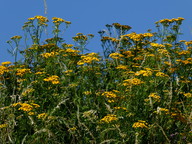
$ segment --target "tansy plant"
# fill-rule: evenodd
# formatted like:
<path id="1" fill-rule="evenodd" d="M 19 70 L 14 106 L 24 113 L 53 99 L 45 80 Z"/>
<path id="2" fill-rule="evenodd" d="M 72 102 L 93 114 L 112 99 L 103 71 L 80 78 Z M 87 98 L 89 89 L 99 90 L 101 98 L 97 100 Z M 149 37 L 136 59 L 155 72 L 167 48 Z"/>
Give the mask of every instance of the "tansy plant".
<path id="1" fill-rule="evenodd" d="M 115 143 L 134 143 L 138 144 L 148 143 L 152 144 L 167 143 L 181 143 L 186 144 L 191 142 L 192 126 L 192 115 L 191 111 L 192 93 L 192 41 L 179 40 L 180 28 L 184 18 L 164 19 L 156 22 L 157 32 L 148 31 L 144 33 L 129 32 L 130 26 L 117 23 L 110 25 L 106 25 L 106 30 L 99 32 L 104 55 L 102 56 L 97 52 L 86 53 L 88 43 L 94 36 L 90 34 L 77 33 L 73 38 L 74 44 L 64 43 L 62 36 L 63 25 L 65 29 L 72 23 L 61 18 L 54 17 L 49 21 L 47 17 L 41 16 L 34 16 L 25 23 L 23 27 L 26 36 L 15 36 L 8 42 L 12 47 L 11 53 L 15 58 L 14 62 L 7 61 L 0 63 L 0 143 L 31 143 L 36 144 L 40 143 L 45 144 L 51 143 L 55 144 L 64 143 L 72 144 L 77 143 L 83 144 L 90 143 L 94 144 Z M 53 37 L 43 40 L 44 33 L 52 21 L 53 29 L 52 31 Z M 24 49 L 20 49 L 20 44 L 23 37 L 27 41 L 26 35 L 30 40 Z M 19 56 L 19 52 L 23 55 L 22 59 L 18 60 Z"/>

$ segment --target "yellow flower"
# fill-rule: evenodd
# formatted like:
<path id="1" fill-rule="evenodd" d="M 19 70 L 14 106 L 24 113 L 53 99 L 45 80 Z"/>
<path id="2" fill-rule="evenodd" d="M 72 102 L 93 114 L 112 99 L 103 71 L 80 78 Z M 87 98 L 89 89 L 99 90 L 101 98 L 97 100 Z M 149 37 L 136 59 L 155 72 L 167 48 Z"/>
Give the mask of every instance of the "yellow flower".
<path id="1" fill-rule="evenodd" d="M 140 41 L 146 37 L 151 37 L 154 35 L 150 33 L 138 34 L 137 34 L 134 32 L 132 33 L 121 36 L 124 37 L 128 37 L 134 41 Z"/>
<path id="2" fill-rule="evenodd" d="M 52 19 L 54 24 L 55 23 L 60 23 L 65 22 L 65 20 L 61 18 L 54 17 Z"/>
<path id="3" fill-rule="evenodd" d="M 10 38 L 13 40 L 18 39 L 20 39 L 23 37 L 19 36 L 14 36 Z"/>
<path id="4" fill-rule="evenodd" d="M 30 111 L 33 109 L 33 105 L 32 107 L 30 104 L 24 103 L 19 104 L 22 106 L 17 110 L 21 110 L 29 112 Z"/>
<path id="5" fill-rule="evenodd" d="M 112 53 L 108 56 L 114 59 L 118 59 L 125 56 L 121 55 L 123 54 L 117 53 Z"/>
<path id="6" fill-rule="evenodd" d="M 119 110 L 119 109 L 126 110 L 127 112 L 127 108 L 123 107 L 114 107 L 114 109 Z"/>
<path id="7" fill-rule="evenodd" d="M 8 65 L 12 63 L 9 61 L 4 62 L 0 63 L 3 65 Z"/>
<path id="8" fill-rule="evenodd" d="M 46 17 L 42 16 L 35 16 L 34 18 L 38 20 L 40 23 L 44 23 L 48 22 L 48 19 Z"/>
<path id="9" fill-rule="evenodd" d="M 5 128 L 9 125 L 7 124 L 0 124 L 0 130 L 1 128 Z"/>
<path id="10" fill-rule="evenodd" d="M 30 69 L 24 69 L 26 68 L 22 69 L 17 69 L 17 71 L 16 75 L 21 76 L 22 76 L 27 73 L 31 73 Z"/>
<path id="11" fill-rule="evenodd" d="M 29 103 L 36 108 L 39 108 L 40 106 L 40 105 L 33 103 Z"/>
<path id="12" fill-rule="evenodd" d="M 145 56 L 150 57 L 154 57 L 156 55 L 152 54 L 148 54 Z"/>
<path id="13" fill-rule="evenodd" d="M 5 66 L 1 66 L 0 64 L 0 75 L 2 75 L 7 72 L 10 70 Z"/>
<path id="14" fill-rule="evenodd" d="M 192 98 L 192 93 L 185 93 L 184 96 L 188 98 Z"/>
<path id="15" fill-rule="evenodd" d="M 162 108 L 158 107 L 157 109 L 157 113 L 161 112 L 161 111 L 165 112 L 169 112 L 169 110 L 165 108 Z"/>
<path id="16" fill-rule="evenodd" d="M 49 53 L 44 53 L 40 55 L 45 58 L 53 57 L 59 54 L 56 52 L 51 52 Z"/>
<path id="17" fill-rule="evenodd" d="M 74 131 L 78 129 L 75 127 L 71 127 L 73 128 L 69 128 L 68 131 Z"/>
<path id="18" fill-rule="evenodd" d="M 165 49 L 158 49 L 158 51 L 160 54 L 164 54 L 168 55 L 170 53 Z"/>
<path id="19" fill-rule="evenodd" d="M 107 102 L 112 103 L 116 102 L 113 100 L 107 100 Z"/>
<path id="20" fill-rule="evenodd" d="M 162 72 L 158 72 L 157 71 L 156 76 L 161 77 L 168 77 L 168 75 Z"/>
<path id="21" fill-rule="evenodd" d="M 125 65 L 119 65 L 115 68 L 118 69 L 127 70 L 127 66 Z"/>
<path id="22" fill-rule="evenodd" d="M 70 49 L 72 48 L 69 48 L 64 51 L 67 53 L 79 53 L 81 51 Z"/>
<path id="23" fill-rule="evenodd" d="M 192 45 L 192 39 L 191 41 L 185 42 L 185 45 L 190 46 L 188 45 Z"/>
<path id="24" fill-rule="evenodd" d="M 60 82 L 59 81 L 59 77 L 56 75 L 52 75 L 54 76 L 51 76 L 47 78 L 43 79 L 44 81 L 51 82 L 53 84 L 59 84 Z"/>
<path id="25" fill-rule="evenodd" d="M 35 113 L 33 112 L 29 112 L 28 115 L 35 115 Z"/>
<path id="26" fill-rule="evenodd" d="M 10 106 L 15 107 L 18 105 L 21 105 L 21 103 L 19 102 L 17 103 L 15 103 Z"/>
<path id="27" fill-rule="evenodd" d="M 86 64 L 84 63 L 90 64 L 95 61 L 99 61 L 98 57 L 97 59 L 98 54 L 96 53 L 89 53 L 89 54 L 81 56 L 81 60 L 76 63 L 79 65 L 81 65 Z"/>
<path id="28" fill-rule="evenodd" d="M 114 92 L 110 91 L 108 92 L 106 92 L 102 93 L 102 96 L 104 96 L 108 98 L 116 98 L 117 96 Z"/>
<path id="29" fill-rule="evenodd" d="M 136 72 L 135 75 L 137 76 L 141 75 L 146 76 L 151 76 L 152 75 L 152 71 L 149 67 L 149 69 L 146 68 L 146 70 L 141 70 Z"/>
<path id="30" fill-rule="evenodd" d="M 161 48 L 165 48 L 165 46 L 161 44 L 155 43 L 151 43 L 149 44 L 153 47 Z"/>
<path id="31" fill-rule="evenodd" d="M 93 93 L 90 91 L 86 91 L 82 93 L 86 95 L 91 95 Z"/>
<path id="32" fill-rule="evenodd" d="M 153 98 L 157 101 L 160 102 L 160 98 L 162 98 L 156 93 L 152 93 L 147 97 L 152 98 Z"/>
<path id="33" fill-rule="evenodd" d="M 108 115 L 101 119 L 100 122 L 103 123 L 110 123 L 110 122 L 118 120 L 117 116 L 113 114 L 108 114 Z"/>
<path id="34" fill-rule="evenodd" d="M 138 85 L 143 84 L 141 83 L 145 83 L 139 79 L 135 78 L 131 79 L 124 80 L 123 85 L 124 86 Z"/>
<path id="35" fill-rule="evenodd" d="M 42 114 L 38 114 L 37 117 L 39 119 L 45 119 L 48 115 L 45 113 L 40 113 Z"/>
<path id="36" fill-rule="evenodd" d="M 45 74 L 45 72 L 37 72 L 34 74 L 38 75 Z"/>
<path id="37" fill-rule="evenodd" d="M 126 56 L 124 57 L 127 58 L 134 56 L 131 51 L 125 51 L 122 53 Z"/>
<path id="38" fill-rule="evenodd" d="M 148 128 L 148 126 L 146 125 L 149 125 L 145 122 L 147 121 L 143 121 L 139 120 L 139 121 L 134 123 L 132 126 L 134 128 Z"/>

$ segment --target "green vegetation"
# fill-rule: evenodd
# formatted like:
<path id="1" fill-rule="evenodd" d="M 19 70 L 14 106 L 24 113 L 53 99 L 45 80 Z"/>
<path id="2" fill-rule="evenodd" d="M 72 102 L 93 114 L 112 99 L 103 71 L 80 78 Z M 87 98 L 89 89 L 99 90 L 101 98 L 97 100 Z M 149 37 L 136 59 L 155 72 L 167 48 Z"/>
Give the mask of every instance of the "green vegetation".
<path id="1" fill-rule="evenodd" d="M 179 40 L 180 27 L 184 18 L 168 19 L 164 19 L 156 22 L 157 32 L 148 31 L 147 33 L 139 34 L 133 32 L 129 34 L 130 26 L 117 23 L 110 25 L 106 25 L 107 31 L 99 31 L 104 54 L 102 57 L 97 53 L 86 53 L 86 44 L 95 36 L 91 34 L 86 35 L 79 33 L 73 37 L 74 44 L 68 44 L 60 37 L 61 27 L 65 26 L 66 28 L 72 23 L 56 17 L 52 18 L 53 26 L 53 37 L 42 41 L 41 36 L 48 25 L 48 18 L 41 16 L 35 16 L 27 21 L 23 27 L 26 36 L 31 39 L 32 45 L 28 46 L 21 52 L 19 45 L 22 36 L 14 36 L 8 43 L 12 46 L 12 51 L 10 51 L 15 58 L 15 62 L 2 62 L 0 66 L 0 143 L 27 144 L 103 144 L 158 144 L 162 143 L 179 144 L 183 144 L 190 143 L 192 139 L 192 114 L 191 110 L 192 96 L 192 41 Z M 23 60 L 18 60 L 18 53 L 23 54 Z"/>

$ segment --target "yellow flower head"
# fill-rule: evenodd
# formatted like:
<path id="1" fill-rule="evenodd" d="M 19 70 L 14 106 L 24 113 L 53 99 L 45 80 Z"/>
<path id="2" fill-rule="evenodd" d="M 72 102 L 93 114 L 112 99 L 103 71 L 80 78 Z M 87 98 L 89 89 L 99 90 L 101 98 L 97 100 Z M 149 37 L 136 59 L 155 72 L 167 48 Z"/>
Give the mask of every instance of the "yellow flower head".
<path id="1" fill-rule="evenodd" d="M 56 75 L 52 75 L 54 76 L 51 76 L 47 78 L 44 79 L 44 81 L 51 82 L 53 84 L 59 84 L 60 82 L 59 81 L 59 77 Z"/>
<path id="2" fill-rule="evenodd" d="M 119 53 L 112 53 L 108 56 L 114 59 L 120 59 L 121 57 L 125 57 L 121 54 Z"/>
<path id="3" fill-rule="evenodd" d="M 3 65 L 8 65 L 12 63 L 9 61 L 4 62 L 0 63 Z"/>
<path id="4" fill-rule="evenodd" d="M 135 78 L 131 79 L 128 79 L 123 81 L 123 86 L 128 86 L 135 85 L 139 85 L 143 83 L 145 83 L 139 79 Z"/>
<path id="5" fill-rule="evenodd" d="M 139 121 L 134 123 L 132 127 L 135 128 L 148 128 L 148 126 L 146 125 L 148 125 L 145 121 L 139 120 Z"/>
<path id="6" fill-rule="evenodd" d="M 112 114 L 108 114 L 108 115 L 101 119 L 100 122 L 103 123 L 110 123 L 110 122 L 118 120 L 117 116 Z"/>

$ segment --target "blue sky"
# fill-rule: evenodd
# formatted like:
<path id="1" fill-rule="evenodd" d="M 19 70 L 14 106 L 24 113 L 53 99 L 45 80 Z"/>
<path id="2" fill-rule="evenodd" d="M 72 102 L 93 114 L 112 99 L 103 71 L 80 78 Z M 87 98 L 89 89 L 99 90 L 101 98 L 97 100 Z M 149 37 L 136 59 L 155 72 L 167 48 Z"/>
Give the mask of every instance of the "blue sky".
<path id="1" fill-rule="evenodd" d="M 106 24 L 111 24 L 115 22 L 125 25 L 130 25 L 132 28 L 130 32 L 134 31 L 138 33 L 143 33 L 147 31 L 147 29 L 151 29 L 155 32 L 155 22 L 161 19 L 168 18 L 174 18 L 181 17 L 185 18 L 182 27 L 182 32 L 185 34 L 180 38 L 187 40 L 192 40 L 192 0 L 127 0 L 47 0 L 48 11 L 47 15 L 50 20 L 53 17 L 59 17 L 72 22 L 71 26 L 66 31 L 63 36 L 67 43 L 73 43 L 71 38 L 80 32 L 86 34 L 94 34 L 95 38 L 91 40 L 91 41 L 87 48 L 94 52 L 102 52 L 101 44 L 99 36 L 98 31 L 104 29 Z M 0 29 L 0 62 L 7 61 L 13 61 L 13 59 L 7 51 L 9 45 L 5 42 L 13 36 L 18 35 L 23 36 L 22 26 L 27 20 L 27 18 L 32 17 L 37 15 L 41 15 L 45 16 L 44 11 L 44 5 L 43 0 L 1 0 L 0 5 L 1 24 Z M 24 44 L 20 43 L 21 47 L 24 48 Z M 52 33 L 49 30 L 50 38 Z"/>

